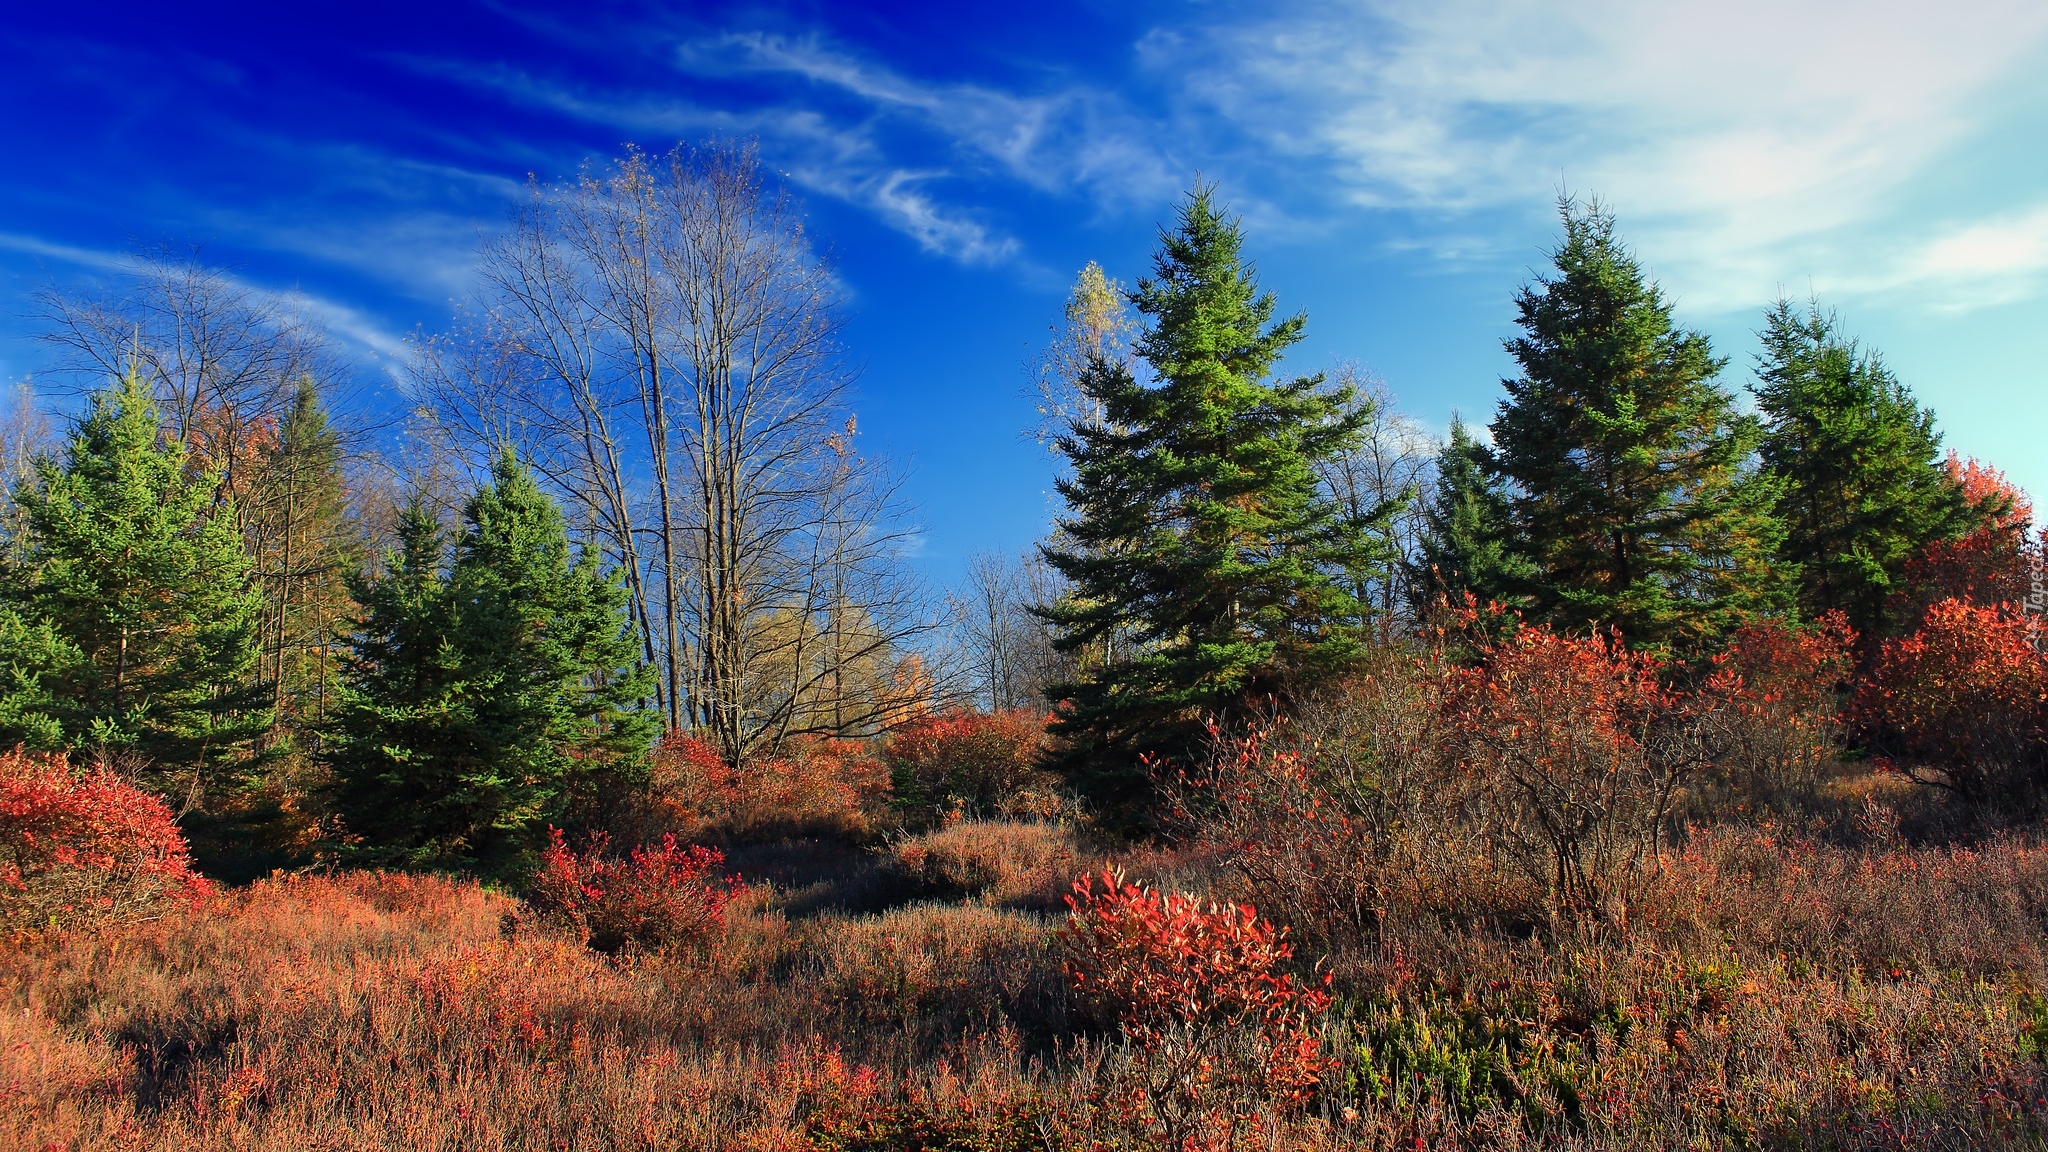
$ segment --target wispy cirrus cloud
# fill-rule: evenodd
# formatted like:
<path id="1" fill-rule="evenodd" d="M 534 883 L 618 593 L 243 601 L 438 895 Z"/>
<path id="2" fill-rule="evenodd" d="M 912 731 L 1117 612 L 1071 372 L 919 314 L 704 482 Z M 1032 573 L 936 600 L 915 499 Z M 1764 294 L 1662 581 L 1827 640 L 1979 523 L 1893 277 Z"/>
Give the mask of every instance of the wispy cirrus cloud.
<path id="1" fill-rule="evenodd" d="M 1851 293 L 1935 292 L 1946 307 L 1972 307 L 2040 290 L 2029 253 L 2028 207 L 1983 194 L 1928 214 L 1920 186 L 1993 129 L 2000 107 L 1984 93 L 2048 56 L 2048 9 L 2033 0 L 1981 0 L 1936 8 L 1911 0 L 1740 0 L 1692 7 L 1606 0 L 1297 0 L 1250 15 L 1198 8 L 1133 39 L 1125 75 L 1075 82 L 1050 63 L 1023 78 L 923 76 L 817 28 L 642 29 L 643 52 L 666 68 L 603 91 L 502 67 L 414 61 L 416 67 L 588 122 L 667 134 L 719 132 L 759 136 L 772 162 L 803 187 L 863 208 L 928 251 L 974 265 L 1030 264 L 1027 242 L 1002 205 L 1018 190 L 1084 205 L 1091 214 L 1159 213 L 1197 170 L 1225 181 L 1227 195 L 1268 235 L 1298 240 L 1363 232 L 1386 249 L 1424 252 L 1447 267 L 1525 258 L 1528 215 L 1562 189 L 1598 193 L 1620 210 L 1631 237 L 1693 309 L 1746 308 L 1784 282 L 1825 282 Z M 1983 282 L 1951 268 L 1998 263 Z"/>
<path id="2" fill-rule="evenodd" d="M 2029 299 L 2048 289 L 2048 202 L 2032 208 L 1977 221 L 1941 232 L 1898 253 L 1888 266 L 1862 280 L 1844 279 L 1837 287 L 1848 292 L 1875 293 L 1914 290 L 1937 311 L 1963 311 Z"/>
<path id="3" fill-rule="evenodd" d="M 872 114 L 915 122 L 975 167 L 990 165 L 1011 179 L 1046 192 L 1084 191 L 1110 203 L 1151 203 L 1180 189 L 1182 176 L 1164 148 L 1157 120 L 1138 111 L 1126 96 L 1087 85 L 1062 83 L 1034 93 L 1009 92 L 988 84 L 922 81 L 813 35 L 797 37 L 760 32 L 737 32 L 684 43 L 676 54 L 682 68 L 699 75 L 754 73 L 797 77 L 860 102 Z"/>
<path id="4" fill-rule="evenodd" d="M 395 380 L 402 379 L 402 370 L 412 354 L 406 337 L 358 307 L 296 288 L 275 288 L 223 273 L 233 287 L 257 299 L 280 305 L 285 311 L 304 313 L 354 352 L 365 353 Z M 31 235 L 0 233 L 0 249 L 10 250 L 107 275 L 122 276 L 135 274 L 141 265 L 135 252 L 111 251 L 53 242 Z"/>
<path id="5" fill-rule="evenodd" d="M 926 187 L 951 175 L 946 169 L 913 167 L 891 157 L 871 123 L 837 117 L 813 108 L 788 104 L 749 108 L 721 107 L 659 91 L 593 91 L 504 67 L 477 68 L 444 61 L 409 61 L 414 67 L 571 118 L 642 133 L 672 134 L 717 133 L 757 136 L 770 145 L 773 165 L 803 188 L 865 208 L 930 251 L 971 264 L 994 264 L 1008 261 L 1022 250 L 1019 240 L 967 209 L 941 202 Z"/>

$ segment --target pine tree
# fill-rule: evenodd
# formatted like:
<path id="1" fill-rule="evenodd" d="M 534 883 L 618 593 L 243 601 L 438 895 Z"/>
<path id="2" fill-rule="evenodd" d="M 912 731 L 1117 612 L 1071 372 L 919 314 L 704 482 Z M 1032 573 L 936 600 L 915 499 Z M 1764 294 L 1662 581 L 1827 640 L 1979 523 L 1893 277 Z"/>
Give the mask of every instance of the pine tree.
<path id="1" fill-rule="evenodd" d="M 231 783 L 249 764 L 248 745 L 270 722 L 261 694 L 252 690 L 258 604 L 231 504 L 215 501 L 216 476 L 190 472 L 184 445 L 163 435 L 160 417 L 139 377 L 132 373 L 114 386 L 95 394 L 70 439 L 64 461 L 39 459 L 37 483 L 17 489 L 27 528 L 27 559 L 13 580 L 13 618 L 0 637 L 17 689 L 30 678 L 42 703 L 26 709 L 0 738 L 113 750 L 140 757 L 158 789 L 182 792 L 187 809 L 200 806 L 210 790 Z"/>
<path id="2" fill-rule="evenodd" d="M 641 770 L 659 718 L 638 706 L 652 691 L 651 673 L 640 661 L 622 584 L 601 570 L 595 549 L 573 555 L 559 510 L 508 452 L 495 463 L 490 481 L 466 502 L 463 528 L 444 573 L 445 539 L 432 512 L 416 499 L 400 517 L 401 546 L 382 577 L 356 579 L 353 591 L 364 609 L 347 659 L 325 757 L 335 777 L 334 798 L 362 859 L 499 876 L 515 874 L 538 848 L 550 822 L 560 824 L 597 790 L 630 784 Z"/>
<path id="3" fill-rule="evenodd" d="M 1057 444 L 1073 471 L 1057 485 L 1070 509 L 1045 557 L 1072 584 L 1069 597 L 1040 611 L 1058 630 L 1061 651 L 1082 651 L 1120 633 L 1131 641 L 1053 695 L 1064 702 L 1054 728 L 1070 748 L 1060 766 L 1112 815 L 1141 820 L 1146 791 L 1141 756 L 1185 759 L 1199 749 L 1205 718 L 1252 701 L 1285 696 L 1340 674 L 1361 654 L 1365 610 L 1335 576 L 1363 564 L 1372 547 L 1320 489 L 1314 464 L 1352 446 L 1360 432 L 1359 414 L 1344 415 L 1345 395 L 1314 375 L 1273 383 L 1267 377 L 1286 348 L 1302 338 L 1303 316 L 1271 323 L 1275 306 L 1241 258 L 1242 229 L 1215 206 L 1210 189 L 1198 185 L 1182 206 L 1176 228 L 1162 232 L 1153 278 L 1141 282 L 1130 301 L 1151 322 L 1135 348 L 1156 382 L 1142 385 L 1124 361 L 1092 355 L 1078 383 L 1102 418 L 1073 424 Z"/>
<path id="4" fill-rule="evenodd" d="M 1836 318 L 1811 304 L 1803 315 L 1782 299 L 1767 311 L 1755 393 L 1767 424 L 1760 451 L 1764 467 L 1784 488 L 1777 510 L 1788 531 L 1778 553 L 1784 565 L 1799 570 L 1799 607 L 1810 616 L 1839 608 L 1861 635 L 1873 638 L 1890 632 L 1898 622 L 1887 617 L 1886 604 L 1909 560 L 1930 542 L 1961 535 L 1976 525 L 1960 488 L 1944 467 L 1932 410 L 1922 408 L 1875 354 L 1838 335 Z"/>
<path id="5" fill-rule="evenodd" d="M 1449 439 L 1438 456 L 1431 498 L 1424 508 L 1416 558 L 1408 563 L 1407 585 L 1416 616 L 1425 617 L 1441 603 L 1461 604 L 1468 594 L 1480 603 L 1515 604 L 1514 589 L 1534 575 L 1533 567 L 1513 549 L 1508 533 L 1508 500 L 1490 473 L 1491 461 L 1485 445 L 1473 439 L 1460 418 L 1454 415 Z"/>
<path id="6" fill-rule="evenodd" d="M 1492 425 L 1494 474 L 1510 484 L 1509 522 L 1518 545 L 1535 567 L 1520 585 L 1534 617 L 1570 629 L 1616 628 L 1633 647 L 1695 650 L 1748 615 L 1777 609 L 1786 589 L 1772 562 L 1783 529 L 1771 513 L 1778 486 L 1750 466 L 1761 432 L 1756 419 L 1737 413 L 1731 395 L 1715 382 L 1726 361 L 1715 356 L 1705 335 L 1673 327 L 1671 307 L 1614 235 L 1614 217 L 1596 202 L 1584 208 L 1567 198 L 1559 203 L 1566 239 L 1553 254 L 1555 274 L 1521 290 L 1517 302 L 1523 335 L 1506 343 L 1521 368 Z"/>

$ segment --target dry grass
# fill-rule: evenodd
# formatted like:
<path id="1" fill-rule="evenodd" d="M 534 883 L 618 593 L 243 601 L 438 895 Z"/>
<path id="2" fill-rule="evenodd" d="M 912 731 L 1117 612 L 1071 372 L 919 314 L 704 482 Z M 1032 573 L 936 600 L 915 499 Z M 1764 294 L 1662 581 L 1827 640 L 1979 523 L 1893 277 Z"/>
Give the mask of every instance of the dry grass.
<path id="1" fill-rule="evenodd" d="M 1075 829 L 1068 825 L 990 821 L 964 821 L 896 843 L 890 851 L 894 861 L 906 876 L 932 894 L 968 898 L 999 906 L 1047 911 L 1058 911 L 1073 881 L 1100 852 L 1091 854 Z"/>
<path id="2" fill-rule="evenodd" d="M 901 1075 L 859 1069 L 857 1059 L 929 1061 L 975 1048 L 966 1025 L 1002 1018 L 1005 1005 L 1046 987 L 1034 962 L 1045 927 L 1034 919 L 982 908 L 910 908 L 873 920 L 823 919 L 794 928 L 756 906 L 709 958 L 684 965 L 646 958 L 616 964 L 522 922 L 514 902 L 466 883 L 357 873 L 329 879 L 260 882 L 195 916 L 63 939 L 5 956 L 0 1146 L 31 1148 L 446 1148 L 807 1147 L 803 1134 L 841 1100 L 893 1098 Z M 835 1030 L 869 1051 L 840 1056 Z M 1012 1040 L 1003 1066 L 1017 1068 Z"/>
<path id="3" fill-rule="evenodd" d="M 517 901 L 460 881 L 363 873 L 264 881 L 159 921 L 21 942 L 0 957 L 0 1147 L 79 1149 L 1159 1149 L 1162 1062 L 1071 1015 L 1050 939 L 1058 918 L 1004 905 L 1037 901 L 1048 876 L 1101 863 L 1067 829 L 967 823 L 874 853 L 782 850 L 788 875 L 906 867 L 901 854 L 921 846 L 928 878 L 972 897 L 854 913 L 759 876 L 706 947 L 673 956 L 600 956 L 542 925 Z M 1242 1088 L 1212 1094 L 1213 1111 L 1176 1120 L 1200 1148 L 1780 1148 L 2039 1148 L 2048 1111 L 2048 846 L 2013 836 L 1970 847 L 1906 847 L 1879 821 L 1865 846 L 1839 846 L 1786 830 L 1733 827 L 1698 833 L 1646 878 L 1625 922 L 1547 928 L 1452 913 L 1428 884 L 1384 910 L 1371 934 L 1330 940 L 1296 958 L 1341 974 L 1324 1041 L 1337 1068 L 1303 1111 Z M 1222 894 L 1266 896 L 1210 849 L 1128 857 L 1134 871 Z"/>

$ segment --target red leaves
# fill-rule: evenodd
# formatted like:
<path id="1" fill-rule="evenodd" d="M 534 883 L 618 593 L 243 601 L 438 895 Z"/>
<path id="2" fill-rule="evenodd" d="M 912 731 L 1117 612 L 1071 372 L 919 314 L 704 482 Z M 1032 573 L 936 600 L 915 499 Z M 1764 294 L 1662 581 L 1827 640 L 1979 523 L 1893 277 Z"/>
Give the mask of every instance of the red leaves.
<path id="1" fill-rule="evenodd" d="M 1831 709 L 1834 690 L 1849 679 L 1854 667 L 1854 647 L 1858 636 L 1841 611 L 1824 613 L 1812 628 L 1798 628 L 1777 620 L 1757 620 L 1739 627 L 1730 635 L 1725 652 L 1718 662 L 1720 671 L 1735 680 L 1722 680 L 1737 700 L 1752 707 L 1780 703 L 1797 710 Z"/>
<path id="2" fill-rule="evenodd" d="M 739 797 L 736 774 L 718 753 L 705 742 L 678 731 L 670 731 L 663 738 L 650 759 L 650 774 L 656 793 L 670 810 L 668 814 L 677 826 L 705 821 L 729 810 Z"/>
<path id="3" fill-rule="evenodd" d="M 172 814 L 162 801 L 106 770 L 74 775 L 63 757 L 24 753 L 18 749 L 0 756 L 0 918 L 18 927 L 64 924 L 129 915 L 148 910 L 162 897 L 196 898 L 211 892 L 211 884 L 192 870 L 188 848 Z"/>
<path id="4" fill-rule="evenodd" d="M 1756 620 L 1733 631 L 1703 690 L 1710 702 L 1725 706 L 1718 727 L 1725 744 L 1721 782 L 1733 790 L 1730 801 L 1739 805 L 1769 805 L 1816 788 L 1840 753 L 1839 695 L 1854 672 L 1856 635 L 1841 612 L 1829 612 L 1811 626 L 1802 628 L 1779 620 Z"/>
<path id="5" fill-rule="evenodd" d="M 605 855 L 607 837 L 598 833 L 582 855 L 570 850 L 561 831 L 550 828 L 551 840 L 534 879 L 533 903 L 543 911 L 567 919 L 585 932 L 592 948 L 610 953 L 630 943 L 657 950 L 694 944 L 724 929 L 726 905 L 745 888 L 737 878 L 722 882 L 717 874 L 725 859 L 719 850 L 699 846 L 679 847 L 673 834 L 665 834 L 659 847 L 634 848 L 625 860 Z"/>
<path id="6" fill-rule="evenodd" d="M 1951 599 L 1932 605 L 1914 634 L 1885 643 L 1854 705 L 1863 724 L 1894 753 L 1947 772 L 1952 786 L 1978 799 L 1988 799 L 1993 776 L 2001 770 L 2023 768 L 2041 758 L 2048 739 L 2048 654 L 2034 649 L 2025 618 L 2007 607 L 1981 607 Z"/>
<path id="7" fill-rule="evenodd" d="M 1910 613 L 1948 598 L 1988 606 L 2025 601 L 2030 591 L 2029 536 L 2033 506 L 2025 492 L 2008 482 L 2002 473 L 1971 460 L 1964 463 L 1951 453 L 1947 470 L 1983 524 L 1960 538 L 1932 542 L 1908 562 L 1892 609 L 1911 619 Z"/>
<path id="8" fill-rule="evenodd" d="M 1470 669 L 1453 669 L 1447 717 L 1463 743 L 1487 750 L 1494 767 L 1565 785 L 1567 777 L 1598 776 L 1620 771 L 1636 758 L 1649 720 L 1674 703 L 1657 682 L 1662 665 L 1653 655 L 1629 652 L 1618 639 L 1570 637 L 1539 626 L 1520 628 L 1487 649 L 1485 661 Z"/>
<path id="9" fill-rule="evenodd" d="M 1652 655 L 1629 651 L 1616 637 L 1565 637 L 1543 626 L 1526 626 L 1482 647 L 1483 660 L 1477 667 L 1451 670 L 1445 722 L 1461 765 L 1484 795 L 1489 835 L 1532 880 L 1543 885 L 1553 908 L 1606 914 L 1640 861 L 1649 857 L 1682 773 L 1696 762 L 1688 713 L 1693 701 L 1668 692 L 1658 683 L 1663 664 Z"/>
<path id="10" fill-rule="evenodd" d="M 1249 1029 L 1260 1039 L 1262 1087 L 1281 1099 L 1301 1100 L 1331 1065 L 1321 1054 L 1320 1032 L 1312 1021 L 1329 1007 L 1330 996 L 1319 988 L 1297 986 L 1291 976 L 1274 970 L 1293 957 L 1286 930 L 1261 919 L 1249 905 L 1199 903 L 1195 898 L 1127 883 L 1118 873 L 1105 869 L 1100 890 L 1093 875 L 1079 879 L 1067 901 L 1072 913 L 1062 933 L 1068 975 L 1078 990 L 1115 1014 L 1126 1036 L 1147 1049 L 1160 1043 L 1163 1035 L 1178 1027 L 1212 1025 Z"/>

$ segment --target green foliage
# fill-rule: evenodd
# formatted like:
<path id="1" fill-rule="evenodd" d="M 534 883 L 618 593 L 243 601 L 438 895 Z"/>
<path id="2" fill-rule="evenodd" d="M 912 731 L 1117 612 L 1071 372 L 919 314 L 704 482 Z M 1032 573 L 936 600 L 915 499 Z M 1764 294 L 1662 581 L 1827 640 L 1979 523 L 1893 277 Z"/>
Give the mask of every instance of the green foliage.
<path id="1" fill-rule="evenodd" d="M 0 745 L 20 744 L 37 751 L 63 750 L 69 745 L 58 717 L 57 685 L 84 661 L 81 652 L 47 620 L 26 617 L 13 608 L 0 609 Z"/>
<path id="2" fill-rule="evenodd" d="M 1466 1122 L 1495 1109 L 1514 1115 L 1533 1132 L 1562 1122 L 1578 1123 L 1577 1086 L 1586 1080 L 1595 1055 L 1579 1045 L 1542 1036 L 1528 1004 L 1492 1003 L 1432 991 L 1407 1004 L 1397 999 L 1363 1006 L 1355 1018 L 1359 1039 L 1351 1072 L 1355 1092 L 1392 1109 L 1421 1111 L 1433 1099 Z"/>
<path id="3" fill-rule="evenodd" d="M 1489 472 L 1491 461 L 1485 445 L 1472 438 L 1461 420 L 1454 416 L 1449 440 L 1438 457 L 1432 501 L 1424 508 L 1417 556 L 1407 564 L 1408 587 L 1414 611 L 1423 616 L 1441 602 L 1461 603 L 1468 593 L 1481 602 L 1514 603 L 1514 589 L 1535 574 L 1532 565 L 1514 550 L 1508 532 L 1508 502 L 1505 494 Z"/>
<path id="4" fill-rule="evenodd" d="M 1803 316 L 1782 298 L 1767 311 L 1755 393 L 1767 424 L 1760 451 L 1765 470 L 1783 486 L 1778 512 L 1787 530 L 1778 554 L 1787 568 L 1798 568 L 1798 606 L 1810 617 L 1841 609 L 1859 634 L 1873 638 L 1892 632 L 1901 621 L 1887 617 L 1886 604 L 1909 560 L 1931 541 L 1960 535 L 1975 526 L 1960 489 L 1942 465 L 1934 417 L 1878 359 L 1838 333 L 1835 318 L 1811 305 Z"/>
<path id="5" fill-rule="evenodd" d="M 1523 335 L 1506 343 L 1522 369 L 1492 424 L 1495 474 L 1511 483 L 1510 524 L 1535 571 L 1520 583 L 1533 617 L 1570 629 L 1617 628 L 1633 647 L 1694 649 L 1743 619 L 1781 604 L 1785 586 L 1772 563 L 1783 529 L 1772 514 L 1778 484 L 1748 466 L 1762 434 L 1756 419 L 1737 413 L 1731 395 L 1714 382 L 1726 361 L 1714 356 L 1706 336 L 1673 327 L 1671 307 L 1615 236 L 1613 216 L 1596 203 L 1583 208 L 1567 198 L 1560 205 L 1566 239 L 1553 254 L 1555 274 L 1521 290 L 1517 302 Z"/>
<path id="6" fill-rule="evenodd" d="M 248 768 L 247 745 L 271 720 L 252 681 L 259 605 L 230 501 L 216 499 L 217 476 L 191 472 L 183 444 L 164 438 L 159 415 L 139 377 L 133 374 L 95 395 L 69 441 L 64 460 L 39 459 L 36 482 L 16 491 L 27 526 L 26 559 L 10 580 L 9 605 L 0 622 L 0 743 L 24 742 L 35 748 L 108 748 L 141 757 L 149 780 L 161 789 L 181 788 L 195 804 L 231 770 Z"/>
<path id="7" fill-rule="evenodd" d="M 558 509 L 507 452 L 465 507 L 465 525 L 444 573 L 445 533 L 418 500 L 402 513 L 399 550 L 388 558 L 384 576 L 356 580 L 353 592 L 363 607 L 324 756 L 334 775 L 333 797 L 362 860 L 506 876 L 529 865 L 551 822 L 563 823 L 601 789 L 629 783 L 641 773 L 658 718 L 638 705 L 651 693 L 650 673 L 638 662 L 622 584 L 601 571 L 594 549 L 573 556 Z"/>
<path id="8" fill-rule="evenodd" d="M 1200 744 L 1206 715 L 1329 680 L 1355 663 L 1366 610 L 1334 576 L 1370 565 L 1369 526 L 1345 519 L 1319 487 L 1314 465 L 1353 446 L 1364 418 L 1317 374 L 1274 383 L 1267 378 L 1285 349 L 1302 338 L 1303 316 L 1273 322 L 1274 298 L 1261 292 L 1241 256 L 1242 232 L 1199 184 L 1182 206 L 1176 228 L 1162 233 L 1153 279 L 1142 281 L 1130 300 L 1152 322 L 1135 348 L 1155 379 L 1148 387 L 1122 362 L 1091 355 L 1078 386 L 1102 411 L 1102 420 L 1075 423 L 1056 443 L 1073 470 L 1058 486 L 1071 511 L 1059 523 L 1063 541 L 1043 554 L 1072 583 L 1072 595 L 1043 613 L 1059 629 L 1059 650 L 1076 652 L 1128 635 L 1130 644 L 1050 695 L 1066 702 L 1053 729 L 1072 749 L 1060 766 L 1113 815 L 1138 816 L 1147 795 L 1139 756 L 1185 758 Z"/>

